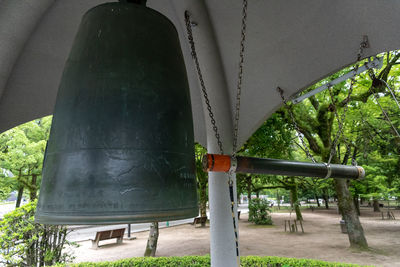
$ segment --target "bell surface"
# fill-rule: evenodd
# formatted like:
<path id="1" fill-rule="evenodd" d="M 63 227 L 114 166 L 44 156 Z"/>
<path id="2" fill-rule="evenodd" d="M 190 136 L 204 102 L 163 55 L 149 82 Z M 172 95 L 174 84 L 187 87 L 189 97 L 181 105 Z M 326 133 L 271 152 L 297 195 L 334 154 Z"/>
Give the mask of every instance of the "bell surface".
<path id="1" fill-rule="evenodd" d="M 194 155 L 194 138 L 191 105 L 186 70 L 176 29 L 166 17 L 144 6 L 131 3 L 106 3 L 89 10 L 84 16 L 65 67 L 58 93 L 50 136 L 45 155 L 42 184 L 35 219 L 37 223 L 52 224 L 104 224 L 166 221 L 198 216 Z"/>

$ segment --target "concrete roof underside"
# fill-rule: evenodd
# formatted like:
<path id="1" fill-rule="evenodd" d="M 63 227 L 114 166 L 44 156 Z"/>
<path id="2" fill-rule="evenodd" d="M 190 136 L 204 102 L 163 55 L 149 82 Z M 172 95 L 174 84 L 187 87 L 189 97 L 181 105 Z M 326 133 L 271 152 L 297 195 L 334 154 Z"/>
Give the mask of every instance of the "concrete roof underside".
<path id="1" fill-rule="evenodd" d="M 291 1 L 286 0 L 249 0 L 244 74 L 239 131 L 239 143 L 243 143 L 281 104 L 280 97 L 276 90 L 277 86 L 283 88 L 288 98 L 330 74 L 354 62 L 363 35 L 368 35 L 370 46 L 365 52 L 364 57 L 400 48 L 400 1 L 392 0 L 338 0 L 334 1 L 316 0 Z M 82 15 L 93 6 L 109 1 L 97 0 L 0 0 L 0 132 L 36 118 L 52 114 L 61 75 Z M 222 71 L 217 74 L 225 80 L 226 88 L 208 88 L 209 91 L 218 90 L 227 90 L 231 111 L 234 115 L 234 108 L 238 68 L 242 0 L 230 0 L 148 0 L 148 7 L 153 8 L 165 15 L 175 24 L 179 34 L 188 74 L 190 86 L 195 130 L 195 139 L 202 144 L 206 143 L 205 118 L 199 84 L 188 45 L 184 22 L 184 11 L 188 10 L 198 25 L 193 30 L 206 84 L 213 84 L 208 79 L 214 78 L 213 68 L 207 68 L 211 64 L 220 64 Z M 211 99 L 212 108 L 218 109 L 218 99 Z M 213 40 L 207 40 L 208 36 L 200 36 L 203 29 Z M 202 28 L 205 20 L 212 27 Z M 223 118 L 216 117 L 217 122 Z"/>

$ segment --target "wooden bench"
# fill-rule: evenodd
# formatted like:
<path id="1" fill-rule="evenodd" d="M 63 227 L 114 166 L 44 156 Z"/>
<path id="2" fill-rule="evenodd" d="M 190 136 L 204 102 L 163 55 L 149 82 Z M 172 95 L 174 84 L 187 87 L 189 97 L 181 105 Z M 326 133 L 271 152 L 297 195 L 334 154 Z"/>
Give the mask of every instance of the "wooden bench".
<path id="1" fill-rule="evenodd" d="M 121 244 L 123 242 L 123 238 L 125 230 L 125 228 L 120 228 L 122 229 L 118 229 L 102 231 L 97 232 L 94 240 L 91 239 L 92 243 L 92 247 L 93 249 L 97 249 L 99 246 L 99 241 L 111 239 L 116 238 L 117 240 L 117 244 Z"/>
<path id="2" fill-rule="evenodd" d="M 205 217 L 198 217 L 194 218 L 194 220 L 192 224 L 193 225 L 197 226 L 195 225 L 205 223 L 207 222 L 207 216 L 203 216 Z"/>

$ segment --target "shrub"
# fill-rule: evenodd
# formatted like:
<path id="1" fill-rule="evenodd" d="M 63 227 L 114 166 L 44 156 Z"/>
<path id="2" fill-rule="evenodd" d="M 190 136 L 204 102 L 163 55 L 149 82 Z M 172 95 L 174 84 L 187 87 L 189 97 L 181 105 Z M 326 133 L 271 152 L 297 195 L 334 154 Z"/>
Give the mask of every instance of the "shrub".
<path id="1" fill-rule="evenodd" d="M 206 267 L 210 266 L 210 255 L 204 256 L 194 256 L 172 257 L 142 257 L 127 259 L 111 262 L 87 263 L 80 263 L 69 265 L 72 267 Z M 256 256 L 245 256 L 241 258 L 241 267 L 360 267 L 360 265 L 352 264 L 330 262 L 308 259 L 300 259 L 266 256 L 262 257 Z M 64 264 L 61 264 L 57 267 L 64 267 Z"/>
<path id="2" fill-rule="evenodd" d="M 37 202 L 33 201 L 5 215 L 3 221 L 0 222 L 0 262 L 7 266 L 46 266 L 61 262 L 66 262 L 73 259 L 70 254 L 61 252 L 65 245 L 75 245 L 66 240 L 67 233 L 67 228 L 63 226 L 43 225 L 34 222 L 34 216 Z"/>
<path id="3" fill-rule="evenodd" d="M 249 206 L 249 219 L 247 219 L 251 222 L 254 222 L 255 224 L 266 225 L 272 225 L 272 219 L 270 215 L 269 214 L 270 210 L 269 207 L 269 203 L 266 199 L 255 198 L 250 201 Z"/>

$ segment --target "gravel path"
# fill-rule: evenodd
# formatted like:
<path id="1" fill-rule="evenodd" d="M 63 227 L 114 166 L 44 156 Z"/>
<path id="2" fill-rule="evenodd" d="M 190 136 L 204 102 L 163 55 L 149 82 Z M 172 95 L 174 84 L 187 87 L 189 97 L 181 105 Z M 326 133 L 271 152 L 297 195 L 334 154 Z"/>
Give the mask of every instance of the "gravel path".
<path id="1" fill-rule="evenodd" d="M 241 255 L 265 255 L 300 258 L 309 258 L 333 261 L 381 266 L 400 266 L 400 211 L 394 211 L 397 221 L 381 220 L 381 213 L 372 213 L 369 209 L 363 208 L 361 219 L 371 250 L 362 252 L 349 249 L 349 244 L 347 235 L 341 233 L 339 223 L 340 217 L 336 214 L 336 209 L 311 211 L 307 210 L 303 212 L 305 234 L 292 234 L 284 232 L 283 221 L 289 218 L 289 213 L 273 213 L 274 226 L 257 226 L 247 221 L 247 214 L 243 214 L 239 224 L 240 246 Z M 209 227 L 203 228 L 186 224 L 177 226 L 160 229 L 160 233 L 157 252 L 156 256 L 169 256 L 200 255 L 209 254 Z M 138 239 L 132 240 L 124 240 L 123 245 L 116 245 L 114 241 L 102 241 L 103 246 L 96 250 L 91 249 L 90 241 L 79 242 L 81 247 L 74 249 L 76 257 L 75 262 L 115 260 L 132 257 L 142 256 L 147 242 L 148 231 L 133 234 Z"/>

